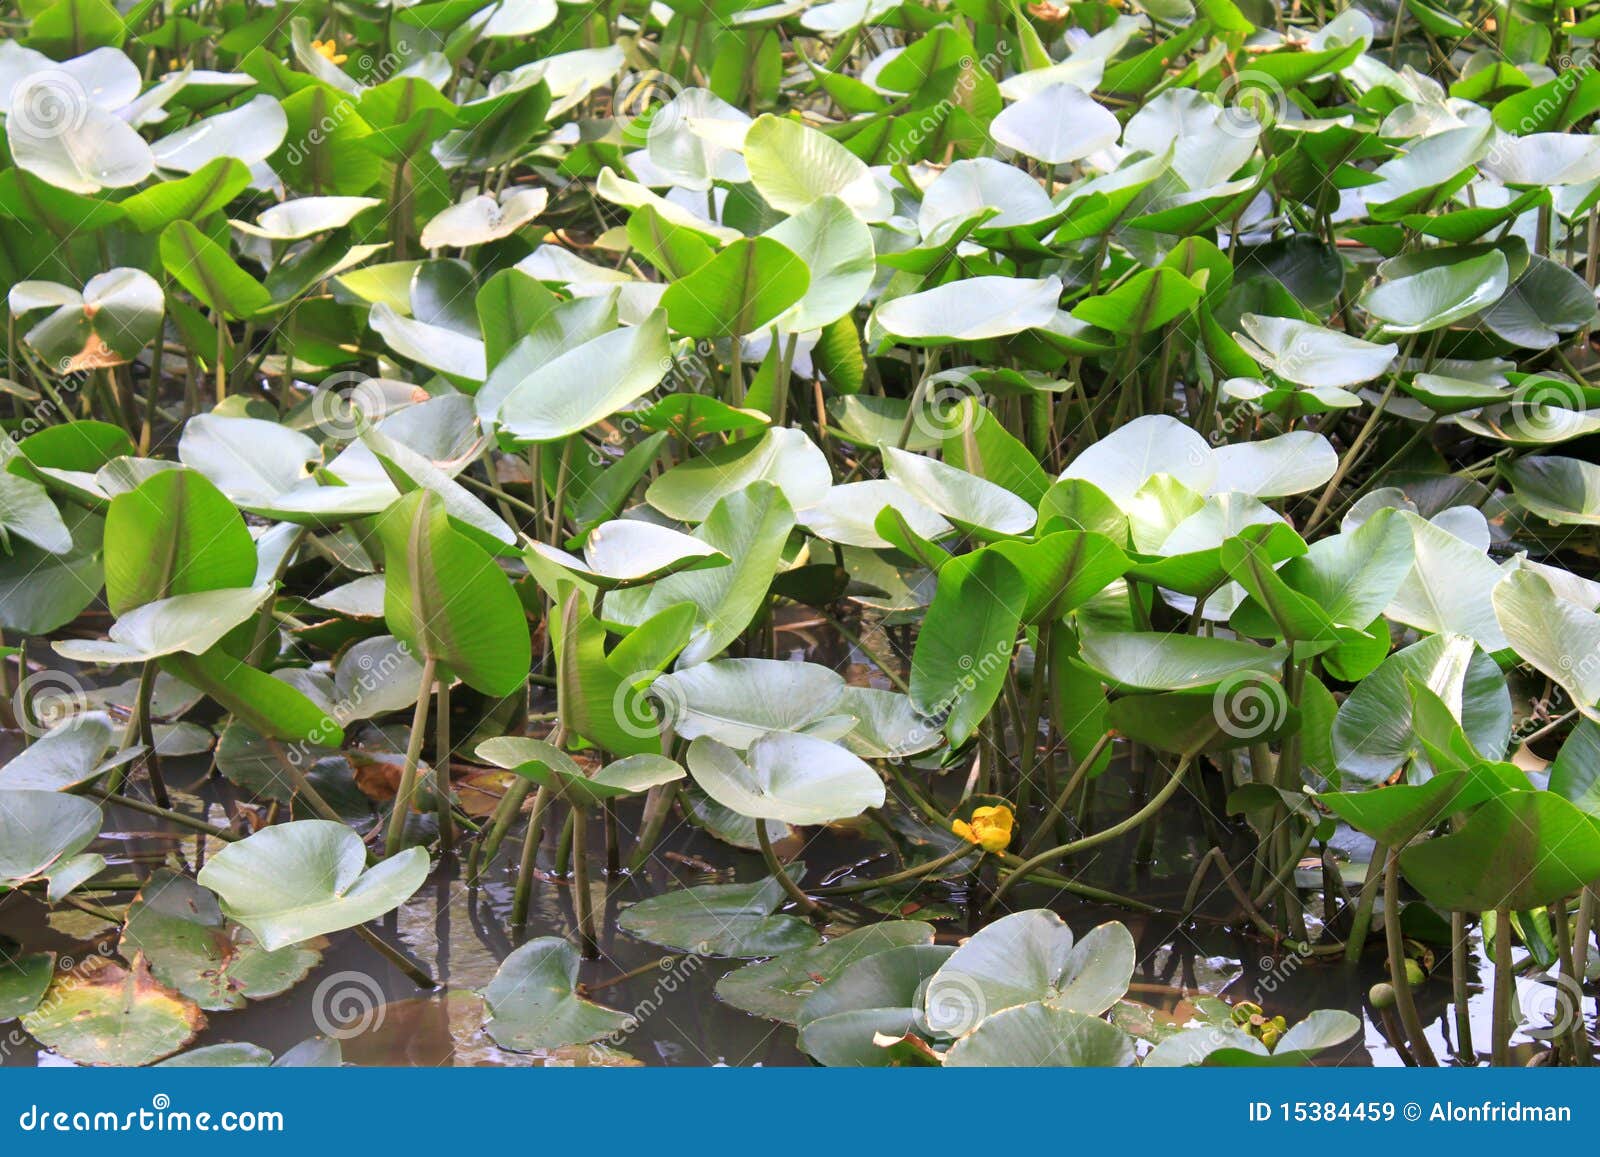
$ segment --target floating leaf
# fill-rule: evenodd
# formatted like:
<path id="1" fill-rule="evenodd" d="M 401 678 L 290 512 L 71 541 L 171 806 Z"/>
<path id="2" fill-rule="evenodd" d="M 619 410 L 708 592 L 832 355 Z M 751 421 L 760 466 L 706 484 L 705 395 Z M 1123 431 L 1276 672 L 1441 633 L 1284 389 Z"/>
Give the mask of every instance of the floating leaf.
<path id="1" fill-rule="evenodd" d="M 133 1066 L 153 1063 L 182 1049 L 206 1026 L 206 1017 L 194 1003 L 156 981 L 140 957 L 128 969 L 105 956 L 90 955 L 69 972 L 58 975 L 38 1007 L 20 1020 L 24 1029 L 38 1041 L 78 1064 Z"/>
<path id="2" fill-rule="evenodd" d="M 127 957 L 142 953 L 154 977 L 207 1010 L 242 1009 L 248 1000 L 264 1000 L 287 991 L 307 975 L 322 957 L 315 949 L 292 946 L 270 952 L 262 950 L 248 931 L 225 920 L 214 896 L 183 876 L 161 870 L 145 884 L 129 909 L 119 950 Z"/>
<path id="3" fill-rule="evenodd" d="M 399 906 L 420 888 L 430 869 L 426 851 L 410 847 L 369 870 L 361 837 L 342 824 L 324 820 L 301 820 L 266 828 L 217 852 L 200 871 L 196 880 L 219 897 L 223 914 L 248 928 L 268 952 L 374 920 Z"/>
<path id="4" fill-rule="evenodd" d="M 737 957 L 762 957 L 813 946 L 820 939 L 808 923 L 793 916 L 774 914 L 786 895 L 778 879 L 771 877 L 751 884 L 700 885 L 646 899 L 623 910 L 616 923 L 620 930 L 644 940 L 700 954 Z M 786 870 L 795 876 L 803 871 L 803 865 L 791 864 Z"/>
<path id="5" fill-rule="evenodd" d="M 482 994 L 492 1015 L 484 1028 L 499 1046 L 516 1051 L 544 1050 L 589 1042 L 627 1030 L 633 1018 L 578 997 L 575 989 L 581 961 L 575 948 L 556 937 L 542 937 L 526 942 L 506 957 Z"/>

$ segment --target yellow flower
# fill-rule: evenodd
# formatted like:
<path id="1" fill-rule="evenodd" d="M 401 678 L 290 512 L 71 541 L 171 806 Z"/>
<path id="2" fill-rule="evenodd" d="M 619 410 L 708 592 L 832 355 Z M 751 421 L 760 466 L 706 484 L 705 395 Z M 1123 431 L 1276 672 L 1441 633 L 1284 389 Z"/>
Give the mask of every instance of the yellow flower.
<path id="1" fill-rule="evenodd" d="M 346 62 L 348 58 L 347 54 L 336 52 L 337 45 L 335 40 L 331 39 L 324 41 L 312 40 L 313 49 L 335 65 L 340 65 Z"/>
<path id="2" fill-rule="evenodd" d="M 973 810 L 971 823 L 957 819 L 951 824 L 954 833 L 988 852 L 1001 852 L 1008 846 L 1012 837 L 1014 816 L 1010 808 L 1005 806 L 984 806 Z"/>

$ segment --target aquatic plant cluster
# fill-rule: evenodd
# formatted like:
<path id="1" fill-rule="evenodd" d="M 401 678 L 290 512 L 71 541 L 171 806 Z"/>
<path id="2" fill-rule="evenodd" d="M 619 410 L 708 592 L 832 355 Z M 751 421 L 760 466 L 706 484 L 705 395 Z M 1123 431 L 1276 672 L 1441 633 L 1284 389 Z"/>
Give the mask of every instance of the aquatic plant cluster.
<path id="1" fill-rule="evenodd" d="M 0 774 L 0 1010 L 9 1039 L 81 1064 L 269 1064 L 272 1052 L 230 1032 L 228 1013 L 284 999 L 350 941 L 450 1011 L 454 1031 L 505 1058 L 622 1063 L 640 1021 L 699 971 L 725 1006 L 780 1025 L 821 1065 L 1276 1065 L 1349 1059 L 1365 1014 L 1406 1064 L 1590 1064 L 1600 848 L 1600 465 L 1596 282 L 1600 275 L 1600 16 L 1536 0 L 1076 0 L 624 0 L 603 4 L 531 0 L 25 0 L 8 6 L 0 55 L 0 270 L 7 288 L 0 575 L 8 759 Z M 436 977 L 394 938 L 425 884 L 490 898 L 507 946 L 491 979 Z M 1248 995 L 1136 981 L 1158 924 L 1226 929 L 1277 970 Z M 1366 968 L 1349 1008 L 1273 1007 L 1290 973 Z M 359 1036 L 337 1008 L 276 1064 L 338 1064 Z M 595 960 L 621 943 L 667 954 L 632 974 Z M 606 992 L 644 972 L 656 988 L 629 1012 Z M 1491 963 L 1487 1016 L 1471 1015 L 1479 952 Z"/>

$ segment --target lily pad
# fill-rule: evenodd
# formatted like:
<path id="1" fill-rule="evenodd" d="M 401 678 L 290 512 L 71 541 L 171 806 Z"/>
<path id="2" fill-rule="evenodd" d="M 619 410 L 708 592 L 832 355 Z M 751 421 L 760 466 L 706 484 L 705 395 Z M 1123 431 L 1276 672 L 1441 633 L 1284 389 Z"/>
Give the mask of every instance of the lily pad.
<path id="1" fill-rule="evenodd" d="M 663 716 L 678 735 L 692 740 L 705 736 L 742 751 L 764 735 L 775 732 L 811 730 L 810 725 L 843 715 L 853 723 L 840 701 L 845 691 L 844 679 L 833 670 L 819 664 L 748 658 L 717 660 L 658 677 L 651 685 L 651 695 L 663 705 Z"/>
<path id="2" fill-rule="evenodd" d="M 484 1028 L 499 1046 L 516 1051 L 532 1051 L 585 1043 L 628 1030 L 634 1018 L 580 998 L 574 991 L 581 962 L 578 952 L 565 941 L 554 937 L 542 937 L 526 942 L 506 957 L 482 994 L 492 1015 Z"/>
<path id="3" fill-rule="evenodd" d="M 403 903 L 421 887 L 430 869 L 426 851 L 411 847 L 367 870 L 366 851 L 359 834 L 342 824 L 324 820 L 300 820 L 264 829 L 219 851 L 198 873 L 198 883 L 218 895 L 223 914 L 248 928 L 268 952 L 374 920 Z"/>
<path id="4" fill-rule="evenodd" d="M 840 745 L 802 733 L 774 731 L 756 738 L 743 754 L 708 737 L 697 738 L 690 746 L 687 759 L 690 772 L 698 784 L 712 799 L 748 818 L 778 820 L 795 825 L 823 824 L 854 816 L 869 808 L 883 806 L 886 787 L 876 771 Z"/>
<path id="5" fill-rule="evenodd" d="M 320 951 L 296 946 L 265 952 L 246 929 L 225 920 L 213 894 L 185 877 L 161 870 L 146 883 L 128 911 L 120 949 L 127 958 L 138 952 L 146 958 L 153 976 L 208 1011 L 243 1008 L 248 1000 L 262 1000 L 282 994 L 304 978 L 321 959 Z"/>
<path id="6" fill-rule="evenodd" d="M 1053 913 L 1042 909 L 1014 913 L 984 927 L 954 953 L 928 983 L 924 998 L 929 1030 L 948 1037 L 963 1037 L 1001 1010 L 1038 1001 L 1093 1016 L 1103 1013 L 1126 993 L 1136 960 L 1135 945 L 1125 926 L 1115 922 L 1100 925 L 1076 943 L 1068 925 Z"/>
<path id="7" fill-rule="evenodd" d="M 102 810 L 89 800 L 53 791 L 14 790 L 0 792 L 0 886 L 12 886 L 48 875 L 57 866 L 69 860 L 86 847 L 101 830 Z"/>
<path id="8" fill-rule="evenodd" d="M 21 1018 L 22 1027 L 39 1042 L 71 1060 L 88 1065 L 135 1066 L 153 1063 L 184 1048 L 207 1025 L 205 1015 L 192 1001 L 155 981 L 142 959 L 136 957 L 128 968 L 105 956 L 90 955 L 69 972 L 59 973 L 37 1009 Z"/>
<path id="9" fill-rule="evenodd" d="M 720 979 L 715 988 L 719 998 L 750 1014 L 794 1025 L 806 998 L 826 981 L 860 959 L 885 950 L 906 945 L 931 945 L 935 934 L 932 925 L 916 921 L 886 921 L 850 931 L 813 948 L 784 953 L 770 961 L 745 966 Z"/>
<path id="10" fill-rule="evenodd" d="M 55 970 L 55 953 L 40 953 L 24 954 L 8 941 L 0 943 L 0 1022 L 14 1019 L 32 1012 L 39 1004 L 50 984 Z"/>
<path id="11" fill-rule="evenodd" d="M 1133 1041 L 1125 1032 L 1104 1020 L 1063 1006 L 1044 1002 L 1034 1002 L 1004 1009 L 984 1020 L 975 1030 L 955 1043 L 944 1057 L 947 1067 L 1123 1067 L 1133 1065 L 1135 1056 Z"/>
<path id="12" fill-rule="evenodd" d="M 778 879 L 771 877 L 753 883 L 726 885 L 700 885 L 649 898 L 623 910 L 616 925 L 625 932 L 640 939 L 699 954 L 734 957 L 762 957 L 814 946 L 821 939 L 808 923 L 791 915 L 775 914 L 786 895 Z M 786 867 L 791 876 L 800 876 L 804 866 L 796 863 Z"/>

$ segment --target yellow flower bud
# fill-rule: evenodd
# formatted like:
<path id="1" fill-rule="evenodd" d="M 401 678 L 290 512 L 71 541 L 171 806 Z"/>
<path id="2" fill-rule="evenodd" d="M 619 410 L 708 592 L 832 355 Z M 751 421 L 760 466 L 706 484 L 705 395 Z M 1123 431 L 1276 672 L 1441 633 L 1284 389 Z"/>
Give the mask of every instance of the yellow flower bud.
<path id="1" fill-rule="evenodd" d="M 335 65 L 343 64 L 348 58 L 347 54 L 336 52 L 337 42 L 331 38 L 325 41 L 313 40 L 311 43 L 314 50 Z"/>
<path id="2" fill-rule="evenodd" d="M 1001 852 L 1008 846 L 1012 837 L 1014 815 L 1009 807 L 1001 805 L 980 807 L 973 810 L 971 822 L 957 820 L 952 823 L 954 833 L 988 852 Z"/>

